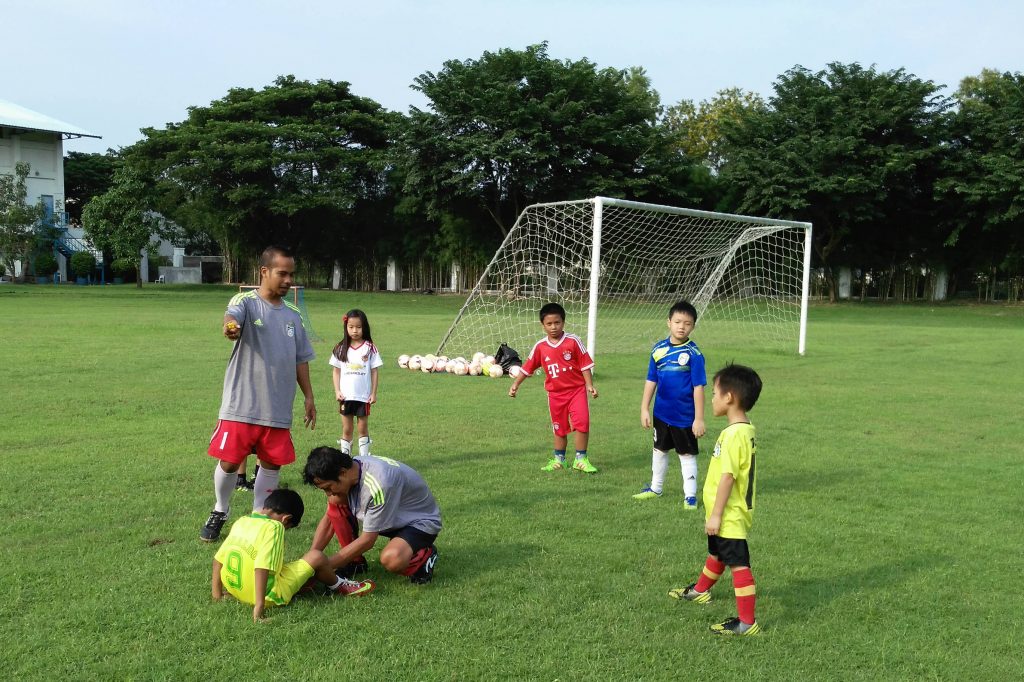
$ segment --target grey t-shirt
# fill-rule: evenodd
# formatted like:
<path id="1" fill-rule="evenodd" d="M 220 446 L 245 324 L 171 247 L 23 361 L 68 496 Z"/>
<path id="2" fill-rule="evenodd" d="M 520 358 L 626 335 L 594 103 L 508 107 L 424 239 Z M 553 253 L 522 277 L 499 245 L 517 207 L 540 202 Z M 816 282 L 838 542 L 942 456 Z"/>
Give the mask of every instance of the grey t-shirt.
<path id="1" fill-rule="evenodd" d="M 353 458 L 360 467 L 359 483 L 350 489 L 348 495 L 350 508 L 361 522 L 363 531 L 385 533 L 410 526 L 429 534 L 438 534 L 442 528 L 440 511 L 435 499 L 422 477 L 408 465 L 389 458 L 366 455 Z"/>
<path id="2" fill-rule="evenodd" d="M 300 314 L 293 305 L 283 301 L 277 305 L 271 305 L 259 296 L 255 289 L 233 296 L 228 306 L 227 314 L 233 316 L 241 326 L 241 336 L 235 342 L 225 375 L 219 419 L 223 419 L 279 428 L 289 428 L 292 422 L 293 406 L 297 384 L 296 367 L 313 359 L 315 355 L 302 323 Z"/>

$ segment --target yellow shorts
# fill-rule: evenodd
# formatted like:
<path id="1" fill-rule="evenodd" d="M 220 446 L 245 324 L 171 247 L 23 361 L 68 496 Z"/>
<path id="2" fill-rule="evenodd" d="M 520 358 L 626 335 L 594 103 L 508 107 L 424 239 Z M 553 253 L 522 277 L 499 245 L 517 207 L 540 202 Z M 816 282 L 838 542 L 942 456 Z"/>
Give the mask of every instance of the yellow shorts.
<path id="1" fill-rule="evenodd" d="M 303 559 L 284 564 L 280 572 L 276 574 L 273 584 L 269 590 L 265 600 L 268 605 L 286 605 L 314 574 L 314 569 Z"/>

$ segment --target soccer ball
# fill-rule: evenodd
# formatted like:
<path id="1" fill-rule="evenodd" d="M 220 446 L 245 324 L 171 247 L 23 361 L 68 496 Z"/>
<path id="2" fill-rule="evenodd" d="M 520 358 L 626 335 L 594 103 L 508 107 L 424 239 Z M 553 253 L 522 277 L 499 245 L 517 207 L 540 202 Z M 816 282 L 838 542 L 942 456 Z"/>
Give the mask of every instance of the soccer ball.
<path id="1" fill-rule="evenodd" d="M 456 365 L 459 364 L 454 360 L 449 360 L 445 365 L 445 371 L 450 374 L 455 372 Z"/>
<path id="2" fill-rule="evenodd" d="M 453 371 L 454 374 L 462 376 L 469 374 L 469 366 L 464 362 L 456 362 Z"/>
<path id="3" fill-rule="evenodd" d="M 472 362 L 479 363 L 483 362 L 482 361 L 485 356 L 485 354 L 481 352 L 476 352 L 472 357 Z"/>
<path id="4" fill-rule="evenodd" d="M 479 376 L 482 371 L 482 367 L 480 363 L 474 360 L 468 367 L 468 374 L 474 376 Z"/>
<path id="5" fill-rule="evenodd" d="M 521 366 L 514 365 L 509 368 L 509 375 L 513 378 L 518 377 L 522 371 Z"/>
<path id="6" fill-rule="evenodd" d="M 503 369 L 500 365 L 496 364 L 491 364 L 489 371 L 489 376 L 493 378 L 498 378 L 504 375 Z"/>
<path id="7" fill-rule="evenodd" d="M 492 364 L 494 363 L 495 359 L 493 355 L 487 355 L 481 360 L 481 364 L 484 365 Z"/>
<path id="8" fill-rule="evenodd" d="M 420 355 L 414 355 L 410 357 L 407 367 L 411 370 L 419 370 L 423 361 Z"/>
<path id="9" fill-rule="evenodd" d="M 422 372 L 427 373 L 432 373 L 435 360 L 434 356 L 425 356 L 421 364 L 420 368 Z"/>
<path id="10" fill-rule="evenodd" d="M 410 359 L 410 355 L 404 354 L 399 356 L 398 360 L 398 364 L 400 368 L 408 368 L 409 363 Z"/>

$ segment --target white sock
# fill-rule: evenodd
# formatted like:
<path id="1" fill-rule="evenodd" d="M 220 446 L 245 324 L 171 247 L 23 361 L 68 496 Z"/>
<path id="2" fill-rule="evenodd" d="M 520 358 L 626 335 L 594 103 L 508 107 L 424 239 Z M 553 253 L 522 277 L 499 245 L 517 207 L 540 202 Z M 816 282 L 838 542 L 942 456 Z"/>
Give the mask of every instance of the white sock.
<path id="1" fill-rule="evenodd" d="M 259 511 L 264 507 L 267 497 L 277 488 L 281 470 L 277 469 L 272 470 L 262 466 L 256 476 L 254 484 L 254 492 L 253 511 Z"/>
<path id="2" fill-rule="evenodd" d="M 668 467 L 668 454 L 655 448 L 652 455 L 652 477 L 650 486 L 653 491 L 657 493 L 662 493 L 665 478 Z"/>
<path id="3" fill-rule="evenodd" d="M 340 450 L 343 454 L 350 455 L 351 453 L 351 440 L 339 439 L 337 442 Z"/>
<path id="4" fill-rule="evenodd" d="M 230 509 L 230 501 L 237 482 L 237 473 L 229 473 L 224 471 L 219 463 L 215 468 L 213 476 L 214 487 L 216 502 L 214 510 L 227 514 Z"/>
<path id="5" fill-rule="evenodd" d="M 359 455 L 364 456 L 370 454 L 370 447 L 371 439 L 368 437 L 360 437 L 358 441 Z"/>
<path id="6" fill-rule="evenodd" d="M 697 492 L 697 485 L 698 467 L 696 455 L 690 454 L 685 455 L 679 455 L 683 482 L 684 497 L 695 497 Z"/>
<path id="7" fill-rule="evenodd" d="M 332 592 L 336 590 L 344 581 L 342 577 L 337 577 L 336 581 L 334 584 L 329 586 L 329 588 Z"/>

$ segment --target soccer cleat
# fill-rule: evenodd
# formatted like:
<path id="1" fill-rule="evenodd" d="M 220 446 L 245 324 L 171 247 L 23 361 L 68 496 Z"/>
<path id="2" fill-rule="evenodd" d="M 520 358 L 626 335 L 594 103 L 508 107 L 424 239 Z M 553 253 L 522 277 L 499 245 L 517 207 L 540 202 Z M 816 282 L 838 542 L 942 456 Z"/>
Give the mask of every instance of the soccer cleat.
<path id="1" fill-rule="evenodd" d="M 547 472 L 551 472 L 561 470 L 565 468 L 564 462 L 557 458 L 553 458 L 540 470 Z"/>
<path id="2" fill-rule="evenodd" d="M 694 589 L 697 583 L 693 583 L 683 588 L 675 588 L 669 591 L 669 596 L 678 600 L 684 600 L 702 604 L 707 604 L 712 600 L 710 592 L 699 592 Z"/>
<path id="3" fill-rule="evenodd" d="M 597 473 L 598 469 L 591 464 L 588 458 L 584 457 L 585 458 L 577 458 L 574 462 L 572 466 L 573 471 L 576 471 L 590 474 Z"/>
<path id="4" fill-rule="evenodd" d="M 253 492 L 254 488 L 255 479 L 251 480 L 247 480 L 244 475 L 238 475 L 238 476 L 235 488 L 237 490 L 243 490 Z"/>
<path id="5" fill-rule="evenodd" d="M 329 592 L 336 596 L 351 597 L 364 596 L 369 594 L 375 590 L 376 584 L 371 580 L 355 581 L 343 578 L 341 584 Z"/>
<path id="6" fill-rule="evenodd" d="M 684 500 L 684 510 L 689 511 L 696 511 L 698 507 L 696 497 L 686 497 Z"/>
<path id="7" fill-rule="evenodd" d="M 432 580 L 434 569 L 438 556 L 438 552 L 434 546 L 430 546 L 427 558 L 415 573 L 410 576 L 410 582 L 414 584 L 429 584 Z"/>
<path id="8" fill-rule="evenodd" d="M 714 634 L 729 636 L 751 636 L 757 634 L 761 631 L 759 624 L 755 621 L 754 623 L 750 624 L 743 623 L 738 617 L 735 617 L 709 627 Z"/>
<path id="9" fill-rule="evenodd" d="M 645 485 L 641 492 L 633 495 L 632 498 L 638 500 L 643 500 L 656 499 L 662 495 L 662 493 L 654 491 L 649 485 Z"/>
<path id="10" fill-rule="evenodd" d="M 351 579 L 360 574 L 366 573 L 368 570 L 368 562 L 364 559 L 358 559 L 336 570 L 335 573 L 338 577 L 346 579 Z"/>
<path id="11" fill-rule="evenodd" d="M 228 517 L 227 513 L 214 510 L 211 513 L 200 534 L 200 539 L 206 542 L 213 542 L 219 539 L 221 530 Z"/>

